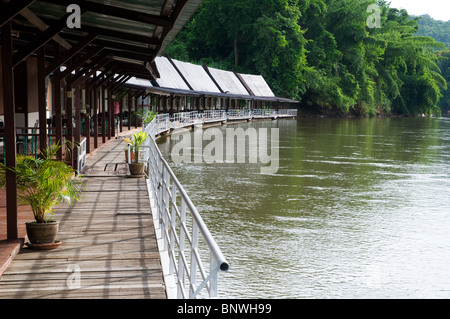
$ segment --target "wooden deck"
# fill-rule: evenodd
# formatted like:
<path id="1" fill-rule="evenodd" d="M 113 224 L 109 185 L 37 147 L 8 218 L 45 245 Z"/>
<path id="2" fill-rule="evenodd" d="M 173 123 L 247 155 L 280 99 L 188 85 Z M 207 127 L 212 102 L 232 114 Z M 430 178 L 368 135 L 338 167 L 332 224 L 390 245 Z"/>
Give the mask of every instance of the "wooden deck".
<path id="1" fill-rule="evenodd" d="M 83 179 L 86 185 L 82 201 L 71 207 L 64 205 L 58 206 L 55 212 L 55 218 L 60 221 L 59 240 L 63 242 L 57 249 L 45 251 L 33 250 L 27 247 L 23 248 L 0 278 L 0 298 L 62 298 L 66 299 L 77 298 L 91 299 L 124 298 L 146 298 L 165 299 L 166 295 L 161 264 L 145 180 L 125 177 L 127 170 L 124 164 L 124 142 L 120 139 L 112 141 L 105 147 L 96 151 L 95 155 L 88 158 L 86 171 L 87 177 Z"/>

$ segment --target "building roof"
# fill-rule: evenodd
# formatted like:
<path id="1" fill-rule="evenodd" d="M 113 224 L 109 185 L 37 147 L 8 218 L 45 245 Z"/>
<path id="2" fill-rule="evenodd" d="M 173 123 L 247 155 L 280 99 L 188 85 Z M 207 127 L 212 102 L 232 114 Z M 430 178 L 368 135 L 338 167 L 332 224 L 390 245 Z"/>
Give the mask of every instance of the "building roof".
<path id="1" fill-rule="evenodd" d="M 215 80 L 222 90 L 224 92 L 228 92 L 232 94 L 248 95 L 249 93 L 242 83 L 239 79 L 234 72 L 221 70 L 214 68 L 208 68 L 211 75 Z"/>
<path id="2" fill-rule="evenodd" d="M 187 84 L 179 73 L 168 59 L 164 57 L 157 57 L 155 60 L 160 76 L 156 81 L 160 87 L 185 90 L 191 90 Z"/>
<path id="3" fill-rule="evenodd" d="M 255 95 L 255 96 L 266 97 L 275 97 L 275 96 L 271 89 L 263 77 L 260 75 L 240 74 L 240 75 Z"/>
<path id="4" fill-rule="evenodd" d="M 199 96 L 211 97 L 274 102 L 296 103 L 298 101 L 275 96 L 263 77 L 259 75 L 239 74 L 233 71 L 229 71 L 212 68 L 208 68 L 206 65 L 202 66 L 176 60 L 165 57 L 158 57 L 155 61 L 158 68 L 160 77 L 153 82 L 147 81 L 137 78 L 132 78 L 126 82 L 126 86 L 138 89 L 144 89 L 149 93 L 169 96 L 174 95 L 201 97 Z"/>
<path id="5" fill-rule="evenodd" d="M 0 2 L 0 10 L 7 13 L 11 12 L 12 28 L 19 36 L 17 43 L 25 46 L 26 51 L 18 55 L 18 63 L 34 53 L 35 49 L 45 44 L 47 61 L 55 60 L 63 65 L 66 61 L 54 59 L 57 53 L 54 49 L 54 43 L 50 41 L 52 39 L 62 46 L 61 53 L 69 55 L 71 48 L 83 47 L 76 52 L 87 54 L 98 48 L 98 51 L 91 58 L 107 58 L 111 61 L 101 69 L 116 67 L 116 72 L 122 74 L 126 73 L 140 77 L 156 79 L 159 75 L 154 60 L 157 56 L 161 56 L 167 47 L 181 30 L 203 2 L 202 0 L 43 0 L 34 1 L 17 1 L 4 4 Z M 66 23 L 72 12 L 67 12 L 67 7 L 72 4 L 77 4 L 81 11 L 81 28 L 69 28 Z"/>
<path id="6" fill-rule="evenodd" d="M 184 77 L 192 90 L 196 91 L 200 91 L 214 93 L 222 93 L 217 86 L 210 77 L 202 66 L 176 60 L 170 60 L 173 62 L 174 66 Z"/>

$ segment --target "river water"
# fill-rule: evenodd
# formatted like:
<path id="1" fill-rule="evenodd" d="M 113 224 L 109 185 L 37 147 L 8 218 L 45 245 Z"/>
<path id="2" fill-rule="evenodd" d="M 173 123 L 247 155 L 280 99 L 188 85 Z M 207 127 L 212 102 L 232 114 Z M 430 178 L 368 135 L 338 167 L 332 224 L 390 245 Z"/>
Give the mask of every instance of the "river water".
<path id="1" fill-rule="evenodd" d="M 225 133 L 226 128 L 279 128 L 279 170 L 274 173 L 260 173 L 262 164 L 240 163 L 174 163 L 171 156 L 175 137 L 159 140 L 161 150 L 198 209 L 230 264 L 230 271 L 220 274 L 219 283 L 220 298 L 450 298 L 450 118 L 309 119 L 268 121 L 226 125 L 219 128 Z"/>

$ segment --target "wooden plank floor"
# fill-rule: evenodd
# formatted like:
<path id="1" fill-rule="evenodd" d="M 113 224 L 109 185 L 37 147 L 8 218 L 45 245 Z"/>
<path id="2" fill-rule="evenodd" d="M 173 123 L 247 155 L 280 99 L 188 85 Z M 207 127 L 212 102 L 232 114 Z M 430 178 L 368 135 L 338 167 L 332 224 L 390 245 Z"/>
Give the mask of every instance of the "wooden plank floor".
<path id="1" fill-rule="evenodd" d="M 59 240 L 64 243 L 55 250 L 42 251 L 24 248 L 16 257 L 0 279 L 0 298 L 103 298 L 153 298 L 162 299 L 166 297 L 161 264 L 146 185 L 144 179 L 126 178 L 123 166 L 119 165 L 124 162 L 124 142 L 120 139 L 112 142 L 88 159 L 86 172 L 88 176 L 83 179 L 86 185 L 82 200 L 71 208 L 67 205 L 60 205 L 56 208 L 55 216 L 60 222 Z M 111 165 L 115 170 L 107 169 Z"/>

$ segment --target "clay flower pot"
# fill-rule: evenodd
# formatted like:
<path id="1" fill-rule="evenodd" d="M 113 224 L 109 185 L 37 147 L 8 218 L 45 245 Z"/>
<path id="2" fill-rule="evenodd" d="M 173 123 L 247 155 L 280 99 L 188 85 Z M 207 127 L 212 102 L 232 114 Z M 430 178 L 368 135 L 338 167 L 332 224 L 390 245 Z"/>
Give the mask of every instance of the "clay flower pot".
<path id="1" fill-rule="evenodd" d="M 28 238 L 31 244 L 36 245 L 48 244 L 52 244 L 56 242 L 57 234 L 58 234 L 59 222 L 55 220 L 55 222 L 42 223 L 30 222 L 26 223 L 26 229 Z"/>
<path id="2" fill-rule="evenodd" d="M 133 176 L 144 176 L 144 171 L 145 167 L 144 163 L 130 163 L 129 165 L 130 175 Z"/>

